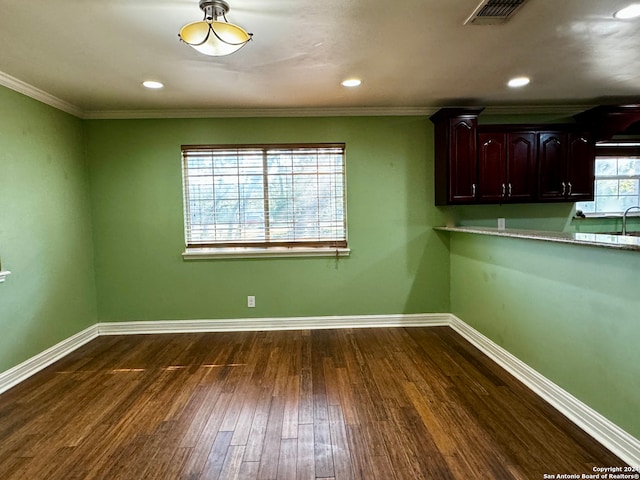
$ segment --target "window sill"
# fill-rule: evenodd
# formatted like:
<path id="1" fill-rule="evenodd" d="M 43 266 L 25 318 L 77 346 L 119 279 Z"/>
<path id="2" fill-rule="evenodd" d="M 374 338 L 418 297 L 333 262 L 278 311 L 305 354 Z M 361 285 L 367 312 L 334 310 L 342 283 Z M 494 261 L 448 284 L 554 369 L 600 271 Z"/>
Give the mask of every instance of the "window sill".
<path id="1" fill-rule="evenodd" d="M 322 247 L 275 247 L 267 248 L 245 247 L 236 247 L 234 248 L 188 248 L 182 254 L 183 260 L 198 260 L 219 259 L 242 258 L 276 258 L 299 257 L 348 257 L 351 249 L 343 247 L 338 248 Z"/>
<path id="2" fill-rule="evenodd" d="M 1 271 L 0 274 L 0 283 L 3 283 L 8 275 L 12 273 L 9 271 Z"/>

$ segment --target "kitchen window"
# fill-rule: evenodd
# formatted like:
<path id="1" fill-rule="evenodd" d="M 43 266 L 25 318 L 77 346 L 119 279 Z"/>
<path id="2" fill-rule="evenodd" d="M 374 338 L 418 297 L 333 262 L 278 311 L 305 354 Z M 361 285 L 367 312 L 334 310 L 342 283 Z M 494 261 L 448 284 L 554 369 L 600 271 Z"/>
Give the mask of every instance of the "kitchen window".
<path id="1" fill-rule="evenodd" d="M 595 176 L 595 195 L 594 201 L 577 203 L 576 208 L 589 216 L 622 215 L 628 207 L 640 205 L 640 142 L 603 142 L 596 145 Z"/>
<path id="2" fill-rule="evenodd" d="M 284 145 L 226 145 L 182 146 L 185 236 L 186 246 L 185 258 L 244 256 L 348 255 L 347 240 L 345 173 L 345 144 L 288 144 Z"/>

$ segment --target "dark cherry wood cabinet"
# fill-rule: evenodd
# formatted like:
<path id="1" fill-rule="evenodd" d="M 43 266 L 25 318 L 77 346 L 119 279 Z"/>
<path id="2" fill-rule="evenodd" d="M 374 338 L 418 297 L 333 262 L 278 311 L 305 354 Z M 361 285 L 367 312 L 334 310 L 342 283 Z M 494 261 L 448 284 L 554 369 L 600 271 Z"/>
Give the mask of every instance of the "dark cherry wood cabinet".
<path id="1" fill-rule="evenodd" d="M 478 200 L 483 202 L 496 203 L 502 202 L 506 197 L 507 167 L 507 152 L 506 148 L 507 140 L 507 134 L 498 132 L 478 133 L 478 178 L 479 176 Z"/>
<path id="2" fill-rule="evenodd" d="M 476 199 L 477 191 L 477 118 L 483 108 L 471 108 L 465 109 L 450 108 L 440 110 L 430 118 L 434 124 L 436 199 L 436 205 L 473 203 Z"/>
<path id="3" fill-rule="evenodd" d="M 534 201 L 536 194 L 537 168 L 537 137 L 534 132 L 526 131 L 516 131 L 508 134 L 507 148 L 508 166 L 508 178 L 507 193 L 510 201 L 525 202 Z"/>
<path id="4" fill-rule="evenodd" d="M 592 200 L 594 191 L 595 145 L 592 136 L 584 132 L 576 124 L 556 125 L 478 125 L 478 117 L 482 109 L 444 108 L 431 117 L 435 130 L 435 195 L 436 205 L 579 201 Z"/>
<path id="5" fill-rule="evenodd" d="M 582 132 L 570 132 L 568 140 L 567 169 L 567 182 L 569 183 L 567 193 L 567 198 L 571 201 L 590 201 L 594 199 L 595 169 L 595 143 L 589 134 Z"/>
<path id="6" fill-rule="evenodd" d="M 592 137 L 595 142 L 611 140 L 614 135 L 631 135 L 636 136 L 640 135 L 640 104 L 630 104 L 626 105 L 602 105 L 583 112 L 573 117 L 580 126 L 582 130 L 590 132 Z"/>
<path id="7" fill-rule="evenodd" d="M 563 200 L 566 192 L 566 173 L 567 133 L 558 131 L 551 131 L 538 133 L 538 149 L 539 153 L 538 162 L 538 197 L 542 200 Z"/>
<path id="8" fill-rule="evenodd" d="M 478 136 L 478 167 L 479 171 L 478 192 L 478 201 L 490 203 L 521 202 L 534 201 L 536 191 L 536 134 L 528 131 L 494 131 L 490 129 L 489 131 L 479 131 Z"/>
<path id="9" fill-rule="evenodd" d="M 595 153 L 595 145 L 587 133 L 572 131 L 544 131 L 539 133 L 538 147 L 539 151 L 538 194 L 539 200 L 550 201 L 587 201 L 593 199 L 594 191 Z"/>

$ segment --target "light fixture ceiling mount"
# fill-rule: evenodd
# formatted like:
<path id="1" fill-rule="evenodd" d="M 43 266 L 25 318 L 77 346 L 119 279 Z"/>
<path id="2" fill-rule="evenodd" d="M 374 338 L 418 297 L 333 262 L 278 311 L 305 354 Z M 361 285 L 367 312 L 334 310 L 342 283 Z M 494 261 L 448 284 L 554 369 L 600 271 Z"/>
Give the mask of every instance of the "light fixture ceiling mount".
<path id="1" fill-rule="evenodd" d="M 226 15 L 229 11 L 229 4 L 223 0 L 200 0 L 199 5 L 205 14 L 202 21 L 189 23 L 182 28 L 178 36 L 182 41 L 201 53 L 211 56 L 222 56 L 232 54 L 241 48 L 252 39 L 252 33 L 248 33 L 242 28 L 227 21 Z M 220 17 L 224 21 L 218 21 Z"/>
<path id="2" fill-rule="evenodd" d="M 640 3 L 633 3 L 621 9 L 614 13 L 614 18 L 619 19 L 623 19 L 623 20 L 636 18 L 640 16 Z"/>
<path id="3" fill-rule="evenodd" d="M 530 78 L 525 76 L 521 76 L 519 77 L 515 77 L 509 80 L 507 84 L 509 87 L 514 88 L 518 88 L 523 87 L 529 84 L 530 82 Z"/>

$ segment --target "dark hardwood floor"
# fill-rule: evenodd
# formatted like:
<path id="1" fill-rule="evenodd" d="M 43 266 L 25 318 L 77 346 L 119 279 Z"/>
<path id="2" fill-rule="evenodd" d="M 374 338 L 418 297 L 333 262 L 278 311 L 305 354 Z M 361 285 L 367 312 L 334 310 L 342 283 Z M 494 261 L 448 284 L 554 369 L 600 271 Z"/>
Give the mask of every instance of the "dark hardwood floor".
<path id="1" fill-rule="evenodd" d="M 542 479 L 544 474 L 592 474 L 592 467 L 624 464 L 447 327 L 421 328 L 360 329 L 100 337 L 0 396 L 0 479 L 310 479 L 483 479 Z"/>

